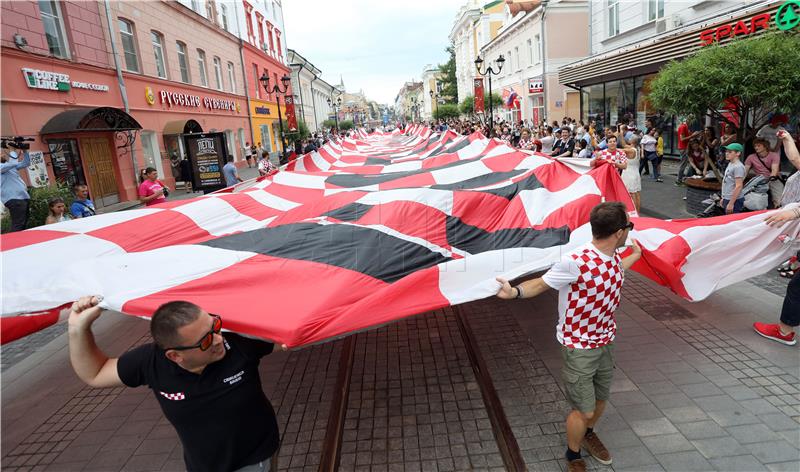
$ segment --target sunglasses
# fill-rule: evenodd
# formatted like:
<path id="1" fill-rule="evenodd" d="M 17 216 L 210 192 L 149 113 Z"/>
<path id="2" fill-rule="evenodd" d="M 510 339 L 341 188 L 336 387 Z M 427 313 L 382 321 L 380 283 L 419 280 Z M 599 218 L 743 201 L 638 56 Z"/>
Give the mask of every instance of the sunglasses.
<path id="1" fill-rule="evenodd" d="M 626 225 L 619 229 L 624 230 L 633 230 L 634 228 L 634 223 L 632 222 L 628 222 Z"/>
<path id="2" fill-rule="evenodd" d="M 202 351 L 208 350 L 213 344 L 213 335 L 221 333 L 222 325 L 222 321 L 220 315 L 209 314 L 213 319 L 212 329 L 203 336 L 199 342 L 191 346 L 182 346 L 169 348 L 164 350 L 174 350 L 178 351 L 195 349 L 198 348 Z"/>

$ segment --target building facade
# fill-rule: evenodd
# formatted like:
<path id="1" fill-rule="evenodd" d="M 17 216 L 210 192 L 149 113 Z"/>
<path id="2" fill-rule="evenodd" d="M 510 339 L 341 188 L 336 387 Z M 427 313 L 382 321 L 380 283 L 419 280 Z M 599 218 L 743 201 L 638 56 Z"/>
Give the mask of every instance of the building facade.
<path id="1" fill-rule="evenodd" d="M 314 83 L 321 77 L 321 70 L 316 67 L 308 60 L 296 51 L 289 48 L 288 53 L 289 64 L 291 69 L 292 86 L 295 93 L 295 106 L 298 119 L 305 122 L 309 130 L 316 131 L 321 126 L 317 119 L 316 107 L 317 95 L 314 91 Z"/>
<path id="2" fill-rule="evenodd" d="M 580 97 L 578 92 L 558 83 L 558 68 L 588 54 L 588 2 L 579 0 L 563 0 L 514 2 L 507 0 L 505 6 L 505 20 L 497 35 L 480 50 L 485 61 L 495 61 L 501 54 L 505 60 L 504 66 L 499 75 L 493 77 L 493 92 L 501 96 L 505 103 L 494 113 L 507 121 L 531 120 L 536 123 L 546 120 L 560 120 L 566 116 L 577 117 L 580 110 Z"/>
<path id="3" fill-rule="evenodd" d="M 423 119 L 424 96 L 423 95 L 423 82 L 417 82 L 413 80 L 405 83 L 398 93 L 395 100 L 395 112 L 399 121 L 408 122 L 415 122 Z"/>
<path id="4" fill-rule="evenodd" d="M 438 104 L 443 103 L 439 96 L 442 88 L 439 80 L 442 75 L 439 70 L 438 66 L 429 64 L 424 67 L 422 74 L 422 82 L 423 86 L 422 95 L 423 102 L 422 117 L 423 120 L 432 120 L 434 111 L 437 109 Z"/>
<path id="5" fill-rule="evenodd" d="M 711 43 L 729 41 L 736 37 L 757 35 L 777 29 L 776 14 L 785 3 L 796 16 L 800 16 L 800 4 L 778 0 L 759 1 L 727 0 L 713 2 L 698 0 L 679 2 L 661 0 L 631 3 L 592 0 L 590 4 L 590 56 L 562 67 L 559 72 L 559 83 L 581 90 L 581 117 L 585 120 L 595 120 L 598 126 L 607 126 L 622 122 L 632 122 L 641 127 L 648 118 L 665 136 L 665 154 L 677 154 L 675 135 L 678 118 L 653 108 L 647 99 L 651 82 L 665 64 L 672 60 L 680 60 Z"/>
<path id="6" fill-rule="evenodd" d="M 481 48 L 495 37 L 502 26 L 505 17 L 503 0 L 484 2 L 477 0 L 468 0 L 456 15 L 449 37 L 454 49 L 455 56 L 458 100 L 462 102 L 465 97 L 473 95 L 473 79 L 476 75 L 474 61 L 480 52 Z"/>

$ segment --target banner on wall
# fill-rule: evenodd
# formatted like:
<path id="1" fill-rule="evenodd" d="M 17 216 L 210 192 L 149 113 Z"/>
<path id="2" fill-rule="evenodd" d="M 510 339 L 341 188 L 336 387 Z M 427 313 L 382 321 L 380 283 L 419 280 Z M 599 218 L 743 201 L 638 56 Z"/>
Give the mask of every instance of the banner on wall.
<path id="1" fill-rule="evenodd" d="M 31 185 L 34 187 L 46 187 L 50 184 L 43 152 L 41 151 L 29 151 L 30 159 L 30 164 L 27 169 Z"/>
<path id="2" fill-rule="evenodd" d="M 287 95 L 285 98 L 285 105 L 286 117 L 288 125 L 289 131 L 290 132 L 297 130 L 298 128 L 295 110 L 295 106 L 294 97 Z"/>
<path id="3" fill-rule="evenodd" d="M 484 93 L 483 78 L 474 78 L 474 113 L 484 113 Z"/>
<path id="4" fill-rule="evenodd" d="M 540 76 L 534 78 L 530 78 L 528 82 L 529 94 L 539 93 L 543 93 L 544 89 L 542 77 Z"/>

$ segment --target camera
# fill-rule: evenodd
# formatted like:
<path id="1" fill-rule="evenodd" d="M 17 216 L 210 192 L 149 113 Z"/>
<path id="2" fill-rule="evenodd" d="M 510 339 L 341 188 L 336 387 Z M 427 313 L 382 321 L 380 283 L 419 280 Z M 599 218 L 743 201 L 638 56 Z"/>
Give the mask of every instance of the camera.
<path id="1" fill-rule="evenodd" d="M 26 142 L 32 142 L 36 139 L 20 136 L 15 136 L 11 137 L 2 137 L 2 141 L 0 145 L 5 149 L 12 148 L 22 150 L 26 150 L 30 149 L 30 145 Z"/>
<path id="2" fill-rule="evenodd" d="M 162 186 L 163 195 L 164 197 L 168 197 L 169 195 L 169 191 L 168 187 L 164 186 L 163 188 Z"/>

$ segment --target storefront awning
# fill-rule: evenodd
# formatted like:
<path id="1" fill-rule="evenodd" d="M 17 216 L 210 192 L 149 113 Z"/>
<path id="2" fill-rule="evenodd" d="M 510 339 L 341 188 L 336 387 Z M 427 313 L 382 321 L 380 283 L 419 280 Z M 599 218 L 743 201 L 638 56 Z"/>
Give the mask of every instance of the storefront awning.
<path id="1" fill-rule="evenodd" d="M 126 131 L 142 129 L 141 125 L 131 116 L 124 111 L 113 107 L 100 107 L 96 108 L 79 108 L 67 110 L 54 116 L 45 124 L 41 130 L 42 135 L 50 134 L 76 132 L 107 131 Z"/>
<path id="2" fill-rule="evenodd" d="M 559 83 L 570 86 L 579 87 L 611 80 L 658 71 L 663 65 L 672 60 L 679 60 L 700 49 L 702 44 L 699 34 L 704 30 L 743 21 L 748 24 L 749 19 L 756 15 L 766 13 L 774 16 L 780 5 L 779 1 L 767 0 L 746 8 L 739 8 L 726 14 L 696 22 L 617 49 L 592 56 L 559 68 Z M 749 36 L 762 34 L 773 29 L 758 29 Z M 732 37 L 726 37 L 721 43 L 728 43 Z"/>
<path id="3" fill-rule="evenodd" d="M 180 134 L 197 133 L 202 133 L 203 130 L 200 124 L 196 121 L 192 119 L 182 120 L 171 121 L 165 124 L 163 131 L 164 136 Z"/>

